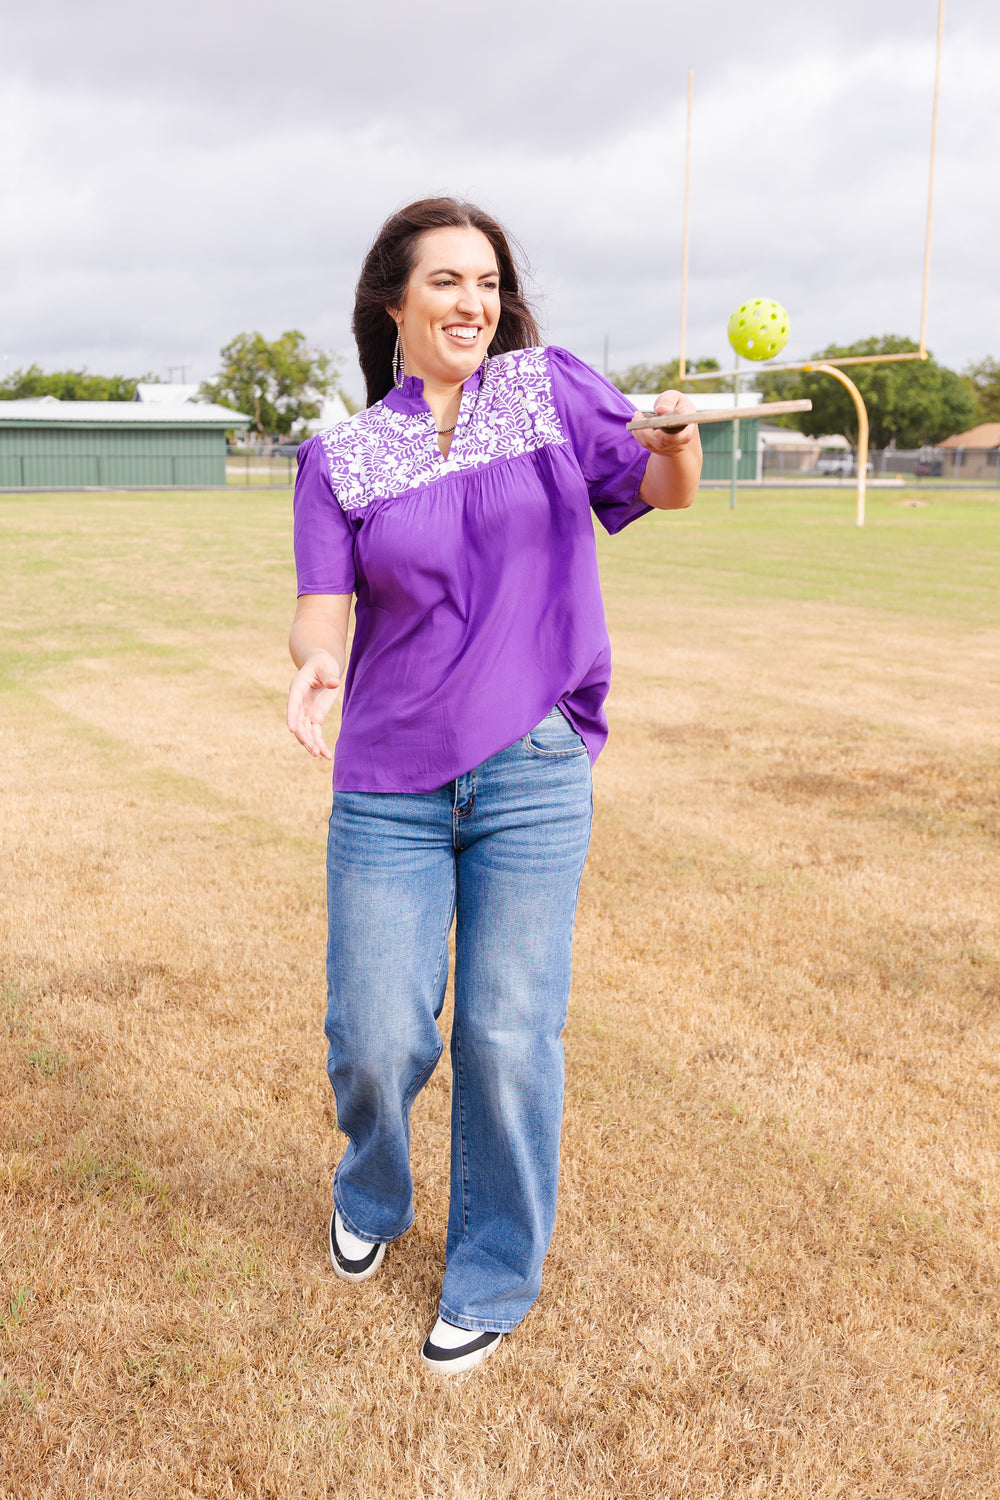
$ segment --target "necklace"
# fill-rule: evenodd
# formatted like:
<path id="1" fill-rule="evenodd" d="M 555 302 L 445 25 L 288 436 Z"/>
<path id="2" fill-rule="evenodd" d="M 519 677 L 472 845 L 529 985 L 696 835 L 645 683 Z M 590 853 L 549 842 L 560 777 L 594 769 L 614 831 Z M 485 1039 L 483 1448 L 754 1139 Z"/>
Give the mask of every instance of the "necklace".
<path id="1" fill-rule="evenodd" d="M 476 389 L 469 420 L 471 421 L 476 411 L 480 394 L 485 380 L 489 357 L 487 354 L 484 358 L 481 370 L 481 376 L 479 384 Z M 449 435 L 454 432 L 457 426 L 457 418 L 456 423 L 445 429 L 435 429 L 437 436 Z M 459 410 L 461 415 L 461 401 Z"/>

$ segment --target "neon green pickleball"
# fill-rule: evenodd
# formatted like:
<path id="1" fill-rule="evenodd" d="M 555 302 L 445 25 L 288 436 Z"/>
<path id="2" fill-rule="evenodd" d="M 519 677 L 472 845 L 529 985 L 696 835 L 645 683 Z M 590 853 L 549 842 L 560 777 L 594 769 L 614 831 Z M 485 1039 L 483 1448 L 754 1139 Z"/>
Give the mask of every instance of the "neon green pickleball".
<path id="1" fill-rule="evenodd" d="M 728 338 L 736 353 L 751 360 L 762 360 L 774 357 L 785 347 L 789 336 L 790 322 L 788 314 L 782 306 L 773 300 L 764 298 L 746 301 L 733 312 L 728 323 Z"/>

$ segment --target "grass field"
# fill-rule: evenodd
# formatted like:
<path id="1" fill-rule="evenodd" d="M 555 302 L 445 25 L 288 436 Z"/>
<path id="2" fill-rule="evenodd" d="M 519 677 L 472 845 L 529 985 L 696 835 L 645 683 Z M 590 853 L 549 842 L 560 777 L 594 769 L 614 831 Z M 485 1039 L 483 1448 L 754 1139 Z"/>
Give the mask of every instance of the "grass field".
<path id="1" fill-rule="evenodd" d="M 560 1214 L 539 1304 L 481 1372 L 448 1383 L 424 1373 L 416 1357 L 439 1295 L 446 1207 L 449 1083 L 444 1062 L 413 1112 L 418 1221 L 369 1285 L 345 1287 L 329 1271 L 325 1243 L 330 1178 L 340 1150 L 323 1063 L 323 861 L 329 776 L 294 745 L 282 723 L 292 594 L 288 494 L 0 497 L 3 573 L 0 789 L 0 1265 L 0 1497 L 223 1497 L 481 1500 L 547 1497 L 815 1497 L 992 1500 L 1000 1491 L 1000 1063 L 999 500 L 989 495 L 870 494 L 868 527 L 854 529 L 851 494 L 742 494 L 736 513 L 713 491 L 685 515 L 653 517 L 600 545 L 616 656 L 611 744 L 595 770 L 597 821 L 578 925 Z"/>

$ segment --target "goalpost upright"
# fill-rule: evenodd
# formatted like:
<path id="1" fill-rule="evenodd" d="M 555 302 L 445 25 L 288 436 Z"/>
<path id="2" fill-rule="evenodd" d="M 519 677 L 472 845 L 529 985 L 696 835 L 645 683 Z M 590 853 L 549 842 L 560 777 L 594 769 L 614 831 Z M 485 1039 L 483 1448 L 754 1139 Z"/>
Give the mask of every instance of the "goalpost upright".
<path id="1" fill-rule="evenodd" d="M 928 178 L 928 189 L 922 287 L 919 348 L 913 352 L 877 355 L 839 357 L 768 365 L 772 372 L 809 371 L 829 374 L 847 388 L 858 414 L 859 432 L 857 459 L 856 525 L 864 526 L 867 468 L 868 420 L 862 397 L 855 384 L 841 370 L 845 366 L 927 360 L 926 342 L 934 187 L 945 0 L 938 0 L 936 52 Z M 691 135 L 693 69 L 688 70 L 686 153 L 682 267 L 681 325 L 679 382 L 691 383 L 711 379 L 739 379 L 739 370 L 687 374 L 685 353 L 687 308 Z"/>

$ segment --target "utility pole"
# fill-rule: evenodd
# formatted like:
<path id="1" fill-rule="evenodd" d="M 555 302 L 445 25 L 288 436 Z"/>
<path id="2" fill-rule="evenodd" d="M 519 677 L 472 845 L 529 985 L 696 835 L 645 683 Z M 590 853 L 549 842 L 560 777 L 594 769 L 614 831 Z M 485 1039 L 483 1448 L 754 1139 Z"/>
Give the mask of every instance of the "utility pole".
<path id="1" fill-rule="evenodd" d="M 691 133 L 693 90 L 693 69 L 689 69 L 687 89 L 687 113 L 685 159 L 685 182 L 684 193 L 680 336 L 678 384 L 682 383 L 686 376 L 686 342 L 689 253 L 690 195 L 691 163 Z"/>

